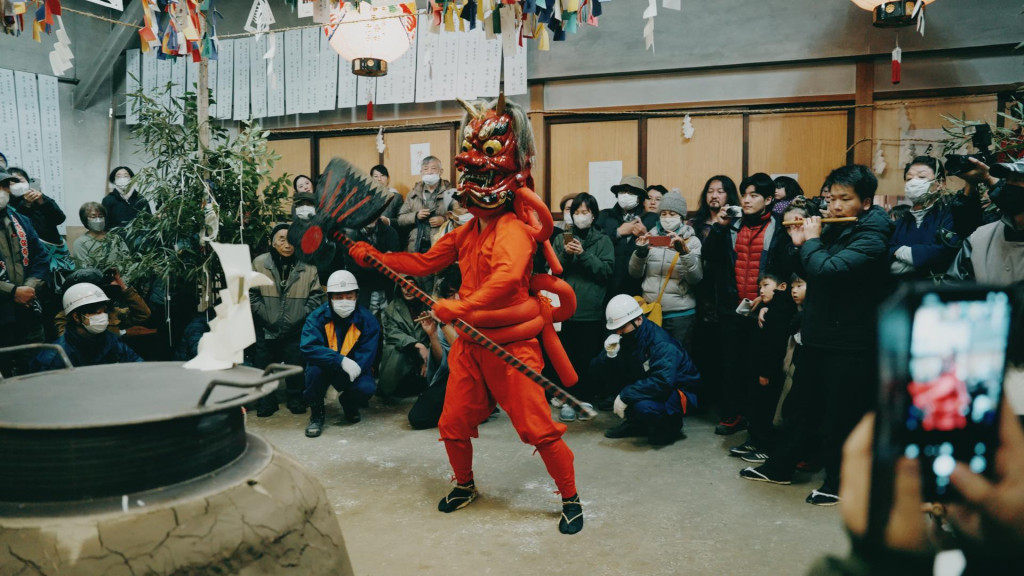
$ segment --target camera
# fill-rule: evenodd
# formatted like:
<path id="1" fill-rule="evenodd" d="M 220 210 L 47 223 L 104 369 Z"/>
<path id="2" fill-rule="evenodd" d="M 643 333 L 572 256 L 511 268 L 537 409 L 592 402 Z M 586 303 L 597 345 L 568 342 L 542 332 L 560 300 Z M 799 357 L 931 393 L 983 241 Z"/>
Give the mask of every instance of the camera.
<path id="1" fill-rule="evenodd" d="M 741 206 L 727 206 L 725 209 L 725 214 L 730 218 L 736 219 L 741 218 L 743 214 Z"/>
<path id="2" fill-rule="evenodd" d="M 974 170 L 975 166 L 970 160 L 971 158 L 987 164 L 990 163 L 991 155 L 990 150 L 992 143 L 992 138 L 991 127 L 987 124 L 976 124 L 972 137 L 972 144 L 979 153 L 966 155 L 960 154 L 949 154 L 945 155 L 945 168 L 948 175 L 956 176 Z"/>

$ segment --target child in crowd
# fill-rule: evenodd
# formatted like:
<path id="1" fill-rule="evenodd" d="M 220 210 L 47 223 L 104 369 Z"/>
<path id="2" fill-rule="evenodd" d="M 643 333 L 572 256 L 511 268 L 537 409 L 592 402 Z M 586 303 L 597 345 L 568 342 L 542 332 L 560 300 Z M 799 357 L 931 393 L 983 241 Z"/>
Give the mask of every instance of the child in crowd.
<path id="1" fill-rule="evenodd" d="M 746 461 L 759 463 L 767 460 L 767 452 L 775 443 L 774 416 L 784 379 L 783 364 L 791 321 L 795 313 L 795 306 L 790 296 L 786 279 L 775 273 L 763 273 L 759 281 L 759 296 L 751 314 L 757 318 L 757 331 L 752 341 L 751 350 L 758 378 L 749 391 L 746 412 L 749 423 L 749 438 L 742 444 L 730 449 L 730 455 L 740 457 Z"/>

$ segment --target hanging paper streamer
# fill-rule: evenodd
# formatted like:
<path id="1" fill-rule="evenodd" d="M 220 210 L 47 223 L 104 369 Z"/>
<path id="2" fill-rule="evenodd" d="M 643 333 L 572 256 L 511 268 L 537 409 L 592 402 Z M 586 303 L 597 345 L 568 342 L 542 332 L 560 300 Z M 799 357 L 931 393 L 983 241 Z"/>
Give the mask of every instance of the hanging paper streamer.
<path id="1" fill-rule="evenodd" d="M 691 140 L 695 132 L 691 117 L 688 113 L 684 118 L 682 125 L 682 136 L 687 140 Z"/>
<path id="2" fill-rule="evenodd" d="M 377 150 L 379 154 L 383 154 L 386 148 L 383 135 L 383 127 L 380 127 L 376 139 L 376 144 Z"/>
<path id="3" fill-rule="evenodd" d="M 49 55 L 49 59 L 52 70 L 55 76 L 62 76 L 66 72 L 73 67 L 72 60 L 74 56 L 70 49 L 71 42 L 65 30 L 61 16 L 56 16 L 56 34 L 58 41 L 54 44 L 53 49 Z"/>
<path id="4" fill-rule="evenodd" d="M 654 19 L 657 15 L 657 7 L 656 0 L 649 0 L 649 4 L 643 13 L 643 17 L 646 21 L 643 32 L 646 50 L 650 50 L 654 54 Z"/>
<path id="5" fill-rule="evenodd" d="M 883 149 L 881 141 L 877 141 L 873 162 L 873 172 L 878 175 L 883 174 L 887 166 L 884 156 Z"/>
<path id="6" fill-rule="evenodd" d="M 925 0 L 918 0 L 912 14 L 912 18 L 917 18 L 917 30 L 923 37 L 925 33 Z"/>
<path id="7" fill-rule="evenodd" d="M 246 31 L 254 34 L 257 41 L 269 30 L 270 26 L 275 23 L 275 20 L 267 0 L 254 0 L 247 21 L 243 28 Z"/>
<path id="8" fill-rule="evenodd" d="M 902 52 L 901 48 L 898 46 L 892 51 L 891 74 L 891 82 L 898 85 L 901 81 L 901 74 Z"/>

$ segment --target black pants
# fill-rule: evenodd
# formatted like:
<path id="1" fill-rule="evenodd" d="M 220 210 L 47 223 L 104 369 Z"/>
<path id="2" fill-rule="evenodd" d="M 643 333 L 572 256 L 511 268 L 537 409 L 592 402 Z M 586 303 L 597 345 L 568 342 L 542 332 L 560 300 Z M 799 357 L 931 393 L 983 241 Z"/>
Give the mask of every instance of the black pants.
<path id="1" fill-rule="evenodd" d="M 410 410 L 408 417 L 411 427 L 417 430 L 433 428 L 437 427 L 445 399 L 447 380 L 429 386 L 417 399 Z"/>
<path id="2" fill-rule="evenodd" d="M 45 339 L 43 327 L 35 315 L 31 313 L 18 313 L 18 321 L 14 324 L 7 324 L 0 327 L 0 348 L 35 343 L 43 343 Z M 29 373 L 29 364 L 42 350 L 38 349 L 0 355 L 0 373 L 4 378 L 8 378 Z"/>
<path id="3" fill-rule="evenodd" d="M 603 350 L 603 343 L 608 333 L 602 321 L 571 321 L 563 323 L 559 337 L 571 363 L 575 369 L 580 381 L 568 391 L 582 401 L 593 402 L 599 395 L 599 390 L 588 373 L 590 361 Z"/>
<path id="4" fill-rule="evenodd" d="M 721 317 L 718 346 L 722 353 L 723 384 L 720 399 L 720 417 L 725 418 L 742 415 L 747 403 L 747 396 L 752 382 L 756 384 L 755 366 L 750 362 L 744 361 L 743 356 L 747 351 L 752 342 L 757 329 L 756 322 L 751 318 L 732 313 Z"/>
<path id="5" fill-rule="evenodd" d="M 723 384 L 723 364 L 725 357 L 721 344 L 719 321 L 710 322 L 699 319 L 694 323 L 691 353 L 691 357 L 701 374 L 702 390 L 699 396 L 699 406 L 703 411 L 713 403 L 721 407 L 724 389 Z"/>
<path id="6" fill-rule="evenodd" d="M 272 363 L 286 363 L 300 366 L 305 369 L 306 365 L 305 357 L 301 353 L 299 349 L 299 334 L 294 336 L 275 339 L 268 339 L 258 338 L 253 347 L 253 362 L 257 368 L 263 368 Z M 302 398 L 305 387 L 305 379 L 303 373 L 286 378 L 285 394 L 289 400 Z M 279 388 L 277 395 L 267 397 L 274 402 L 281 391 Z"/>
<path id="7" fill-rule="evenodd" d="M 814 444 L 820 434 L 823 441 L 823 454 L 826 476 L 822 489 L 829 494 L 838 494 L 842 448 L 847 437 L 866 412 L 871 409 L 877 396 L 878 380 L 875 350 L 841 350 L 803 346 L 793 385 L 786 402 L 786 422 L 775 451 L 764 466 L 773 477 L 789 479 L 792 475 L 796 465 Z"/>
<path id="8" fill-rule="evenodd" d="M 777 436 L 773 421 L 783 386 L 784 376 L 780 371 L 769 376 L 768 385 L 761 385 L 757 377 L 753 378 L 748 390 L 746 407 L 743 412 L 748 418 L 750 441 L 761 450 L 768 450 L 773 448 Z"/>

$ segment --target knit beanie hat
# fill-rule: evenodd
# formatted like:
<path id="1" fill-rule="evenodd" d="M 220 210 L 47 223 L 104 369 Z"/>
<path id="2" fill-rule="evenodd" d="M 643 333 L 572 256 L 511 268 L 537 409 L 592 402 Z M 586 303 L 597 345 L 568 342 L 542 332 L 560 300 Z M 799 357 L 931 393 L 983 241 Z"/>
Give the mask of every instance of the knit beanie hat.
<path id="1" fill-rule="evenodd" d="M 678 213 L 681 217 L 685 219 L 688 213 L 686 200 L 683 197 L 679 191 L 674 190 L 663 196 L 659 209 L 659 211 L 672 211 Z"/>

